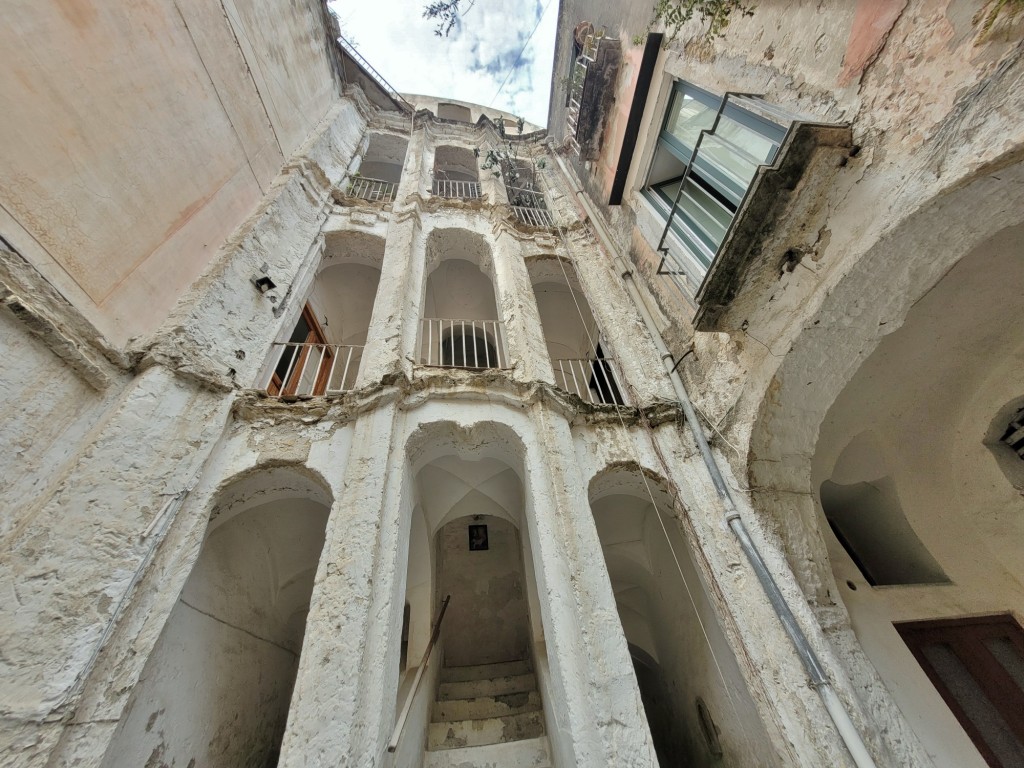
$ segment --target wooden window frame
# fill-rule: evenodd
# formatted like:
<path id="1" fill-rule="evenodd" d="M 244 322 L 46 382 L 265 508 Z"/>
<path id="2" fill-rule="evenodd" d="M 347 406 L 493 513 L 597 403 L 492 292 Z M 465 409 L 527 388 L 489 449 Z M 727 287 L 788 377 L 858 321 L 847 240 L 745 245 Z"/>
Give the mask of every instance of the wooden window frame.
<path id="1" fill-rule="evenodd" d="M 275 369 L 267 388 L 268 395 L 286 397 L 294 396 L 300 382 L 300 376 L 310 353 L 310 347 L 303 347 L 300 352 L 287 382 L 282 386 L 281 378 Z M 308 304 L 303 307 L 301 315 L 310 330 L 303 342 L 289 342 L 292 343 L 319 344 L 327 345 L 326 337 L 320 324 Z M 322 365 L 313 388 L 312 395 L 323 395 L 327 388 L 330 365 Z M 325 351 L 323 362 L 325 363 L 333 357 L 333 351 L 328 347 Z"/>
<path id="2" fill-rule="evenodd" d="M 991 705 L 1000 713 L 1009 728 L 1020 741 L 1024 742 L 1024 693 L 1001 664 L 985 645 L 985 641 L 994 638 L 1008 638 L 1024 657 L 1024 629 L 1011 613 L 949 619 L 903 622 L 894 623 L 895 628 L 935 687 L 988 764 L 994 768 L 1011 768 L 1000 761 L 971 719 L 961 706 L 944 680 L 924 654 L 924 646 L 936 644 L 947 645 L 981 689 Z"/>

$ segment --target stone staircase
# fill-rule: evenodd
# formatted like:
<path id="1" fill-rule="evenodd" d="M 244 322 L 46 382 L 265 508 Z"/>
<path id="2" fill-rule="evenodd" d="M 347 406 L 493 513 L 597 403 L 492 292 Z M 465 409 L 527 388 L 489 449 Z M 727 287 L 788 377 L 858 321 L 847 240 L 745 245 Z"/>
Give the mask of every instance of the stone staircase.
<path id="1" fill-rule="evenodd" d="M 545 732 L 543 710 L 535 675 L 528 660 L 476 666 L 447 667 L 442 670 L 437 699 L 433 706 L 424 768 L 551 768 L 549 744 Z"/>

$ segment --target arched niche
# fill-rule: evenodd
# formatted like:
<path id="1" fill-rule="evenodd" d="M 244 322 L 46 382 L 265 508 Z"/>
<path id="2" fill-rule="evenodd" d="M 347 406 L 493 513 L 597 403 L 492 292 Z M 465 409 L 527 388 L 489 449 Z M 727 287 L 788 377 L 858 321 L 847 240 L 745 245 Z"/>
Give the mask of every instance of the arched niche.
<path id="1" fill-rule="evenodd" d="M 972 729 L 970 716 L 960 715 L 962 728 L 949 724 L 949 713 L 936 690 L 924 681 L 910 649 L 898 640 L 893 624 L 1024 611 L 1024 565 L 1018 545 L 1024 533 L 1024 499 L 1009 478 L 996 450 L 1008 424 L 994 425 L 993 417 L 1011 419 L 1006 407 L 1019 402 L 1024 368 L 1024 328 L 1019 321 L 1020 286 L 1024 284 L 1024 261 L 1020 249 L 1024 224 L 999 230 L 967 253 L 910 308 L 897 330 L 883 338 L 838 395 L 822 421 L 812 465 L 812 480 L 819 483 L 819 507 L 830 522 L 840 501 L 860 543 L 849 541 L 842 528 L 822 527 L 830 555 L 833 574 L 862 647 L 930 749 L 957 755 L 957 765 L 981 765 L 964 738 Z M 975 657 L 989 653 L 983 642 L 958 641 L 957 658 L 969 667 Z M 863 445 L 865 430 L 876 436 L 873 446 Z"/>
<path id="2" fill-rule="evenodd" d="M 525 520 L 533 511 L 524 472 L 525 445 L 511 428 L 494 422 L 483 422 L 467 427 L 449 421 L 422 423 L 410 436 L 406 444 L 406 469 L 403 480 L 403 505 L 409 510 L 402 523 L 408 526 L 408 557 L 405 594 L 397 597 L 394 605 L 409 604 L 407 667 L 399 677 L 395 710 L 403 706 L 429 640 L 431 629 L 446 595 L 451 595 L 437 647 L 426 670 L 426 676 L 410 706 L 409 724 L 399 749 L 398 762 L 420 760 L 442 668 L 516 661 L 536 662 L 543 638 L 529 535 Z M 486 549 L 473 549 L 473 526 L 486 526 Z M 400 665 L 397 651 L 393 663 Z"/>
<path id="3" fill-rule="evenodd" d="M 552 361 L 560 359 L 588 359 L 594 356 L 596 347 L 600 342 L 600 331 L 571 261 L 555 256 L 540 255 L 525 258 L 525 262 L 537 304 L 548 352 Z"/>
<path id="4" fill-rule="evenodd" d="M 443 180 L 473 182 L 479 181 L 478 163 L 479 161 L 472 149 L 464 147 L 449 145 L 442 145 L 435 148 L 433 173 L 435 180 Z"/>
<path id="5" fill-rule="evenodd" d="M 330 492 L 313 474 L 295 467 L 273 467 L 246 473 L 224 487 L 212 508 L 210 525 L 195 564 L 134 689 L 103 761 L 107 768 L 160 764 L 225 766 L 242 765 L 275 765 L 284 731 L 330 505 Z"/>
<path id="6" fill-rule="evenodd" d="M 985 445 L 994 414 L 1020 394 L 1024 338 L 1017 314 L 1023 266 L 1018 245 L 1024 233 L 1024 166 L 1018 163 L 980 174 L 904 217 L 838 278 L 779 364 L 751 429 L 748 471 L 756 509 L 768 518 L 810 603 L 822 608 L 857 683 L 872 707 L 892 717 L 894 741 L 919 739 L 926 750 L 960 766 L 984 766 L 984 760 L 892 624 L 1019 611 L 1024 604 L 1018 542 L 1024 531 L 1023 501 Z M 949 579 L 948 583 L 871 587 L 830 529 L 818 494 L 826 482 L 867 482 L 873 478 L 856 477 L 842 453 L 867 431 L 884 450 L 884 467 L 874 469 L 875 479 L 886 478 L 888 499 L 896 498 L 909 526 Z M 849 624 L 836 620 L 835 601 L 840 600 L 849 614 Z"/>
<path id="7" fill-rule="evenodd" d="M 656 749 L 663 766 L 774 765 L 770 743 L 733 653 L 717 621 L 705 587 L 674 516 L 671 496 L 663 479 L 631 463 L 609 467 L 595 476 L 589 484 L 589 499 L 625 637 L 636 665 L 643 662 L 644 668 L 635 672 Z M 702 719 L 713 718 L 717 743 L 707 739 Z M 705 703 L 703 717 L 697 710 L 698 699 Z"/>
<path id="8" fill-rule="evenodd" d="M 329 234 L 326 238 L 324 256 L 302 308 L 292 327 L 272 348 L 269 369 L 264 373 L 268 394 L 280 396 L 302 396 L 334 394 L 355 388 L 376 300 L 385 248 L 385 239 L 367 233 L 344 231 Z"/>
<path id="9" fill-rule="evenodd" d="M 492 253 L 483 236 L 466 229 L 434 229 L 428 237 L 426 249 L 427 275 L 424 285 L 420 339 L 420 362 L 427 364 L 475 368 L 507 367 L 506 351 L 492 276 Z"/>
<path id="10" fill-rule="evenodd" d="M 396 184 L 401 181 L 401 176 L 408 145 L 408 139 L 403 136 L 385 133 L 370 133 L 367 148 L 362 158 L 358 169 L 361 176 L 367 178 Z"/>

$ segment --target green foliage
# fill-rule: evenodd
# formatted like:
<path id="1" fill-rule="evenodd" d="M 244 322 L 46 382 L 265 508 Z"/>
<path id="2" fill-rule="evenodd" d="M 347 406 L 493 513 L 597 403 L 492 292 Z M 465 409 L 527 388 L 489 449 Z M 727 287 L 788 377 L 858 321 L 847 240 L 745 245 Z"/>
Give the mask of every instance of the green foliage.
<path id="1" fill-rule="evenodd" d="M 461 7 L 462 0 L 435 0 L 424 7 L 423 17 L 437 21 L 437 25 L 434 31 L 437 37 L 447 37 L 463 13 L 468 12 L 476 0 L 469 0 L 464 12 Z"/>
<path id="2" fill-rule="evenodd" d="M 667 42 L 675 39 L 682 27 L 697 15 L 705 28 L 702 38 L 709 41 L 722 36 L 734 13 L 744 17 L 752 17 L 756 6 L 741 0 L 658 0 L 654 8 L 654 15 L 648 27 L 648 33 L 657 25 L 662 24 L 667 34 Z M 643 44 L 646 35 L 633 38 L 634 44 Z M 1020 2 L 1024 0 L 1008 0 L 1012 2 Z"/>

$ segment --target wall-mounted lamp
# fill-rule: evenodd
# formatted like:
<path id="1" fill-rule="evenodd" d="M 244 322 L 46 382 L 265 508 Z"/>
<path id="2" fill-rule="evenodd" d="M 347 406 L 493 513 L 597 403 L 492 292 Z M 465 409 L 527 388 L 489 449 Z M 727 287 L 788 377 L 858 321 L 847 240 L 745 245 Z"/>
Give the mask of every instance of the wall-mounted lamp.
<path id="1" fill-rule="evenodd" d="M 257 289 L 263 294 L 265 294 L 276 287 L 276 283 L 267 275 L 260 275 L 260 276 L 253 278 L 253 282 Z"/>

